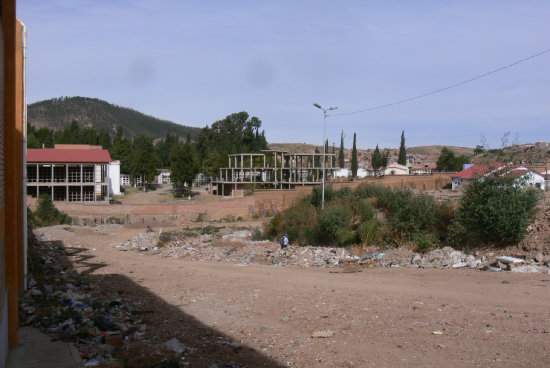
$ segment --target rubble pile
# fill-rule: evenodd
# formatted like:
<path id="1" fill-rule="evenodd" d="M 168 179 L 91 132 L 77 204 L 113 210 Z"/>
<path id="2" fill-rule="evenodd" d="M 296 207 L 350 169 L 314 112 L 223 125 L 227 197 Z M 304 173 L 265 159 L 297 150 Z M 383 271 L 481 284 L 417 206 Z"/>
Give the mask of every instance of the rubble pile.
<path id="1" fill-rule="evenodd" d="M 148 311 L 142 310 L 139 303 L 132 303 L 126 297 L 125 290 L 113 290 L 102 288 L 82 274 L 73 270 L 67 258 L 77 253 L 70 252 L 57 242 L 40 239 L 33 244 L 30 262 L 30 273 L 27 284 L 28 289 L 20 299 L 20 326 L 33 326 L 64 341 L 75 343 L 85 366 L 95 366 L 118 361 L 122 351 L 132 344 L 142 344 L 150 341 L 148 324 L 146 320 Z M 154 348 L 167 357 L 173 356 L 178 357 L 181 353 L 174 355 L 175 343 Z"/>
<path id="2" fill-rule="evenodd" d="M 123 251 L 134 250 L 142 251 L 157 250 L 157 246 L 159 238 L 158 233 L 152 232 L 148 232 L 142 233 L 136 235 L 127 241 L 115 246 Z"/>
<path id="3" fill-rule="evenodd" d="M 351 258 L 351 254 L 347 250 L 324 247 L 315 247 L 311 246 L 301 247 L 292 246 L 282 249 L 279 244 L 269 241 L 254 241 L 250 240 L 252 233 L 248 231 L 237 231 L 232 233 L 224 234 L 220 236 L 204 235 L 196 237 L 186 237 L 173 240 L 164 246 L 160 252 L 162 256 L 185 259 L 195 261 L 211 261 L 250 264 L 272 264 L 284 266 L 311 267 L 321 267 L 338 266 L 340 258 Z"/>
<path id="4" fill-rule="evenodd" d="M 163 244 L 159 243 L 159 233 L 151 232 L 141 234 L 115 247 L 124 250 L 148 251 L 160 256 L 197 261 L 226 262 L 244 264 L 269 264 L 299 267 L 325 267 L 348 266 L 354 264 L 372 267 L 451 268 L 449 269 L 466 268 L 496 271 L 533 272 L 549 273 L 548 259 L 539 253 L 531 258 L 522 255 L 518 259 L 516 251 L 514 261 L 502 257 L 505 250 L 472 255 L 449 247 L 433 250 L 424 254 L 416 253 L 405 247 L 369 252 L 361 257 L 351 254 L 347 249 L 310 246 L 292 246 L 282 249 L 279 244 L 269 241 L 251 241 L 253 231 L 249 229 L 237 229 L 225 228 L 218 233 L 199 234 L 191 232 L 171 233 Z M 549 224 L 543 224 L 532 229 L 541 229 Z"/>

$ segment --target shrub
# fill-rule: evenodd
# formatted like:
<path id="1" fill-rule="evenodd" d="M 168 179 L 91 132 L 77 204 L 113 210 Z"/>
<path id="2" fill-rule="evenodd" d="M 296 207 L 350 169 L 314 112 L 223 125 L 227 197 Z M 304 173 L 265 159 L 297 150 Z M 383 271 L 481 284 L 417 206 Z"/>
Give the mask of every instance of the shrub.
<path id="1" fill-rule="evenodd" d="M 504 246 L 520 242 L 524 237 L 529 220 L 535 213 L 535 206 L 541 197 L 541 193 L 535 189 L 522 189 L 516 181 L 494 177 L 485 177 L 471 183 L 467 188 L 461 200 L 455 217 L 449 229 L 449 241 L 456 246 L 469 246 L 483 244 L 491 244 L 499 246 Z"/>
<path id="2" fill-rule="evenodd" d="M 375 245 L 381 243 L 380 224 L 376 219 L 373 218 L 366 221 L 362 222 L 357 231 L 359 238 L 363 244 L 368 245 Z"/>
<path id="3" fill-rule="evenodd" d="M 254 241 L 259 241 L 263 240 L 263 237 L 262 232 L 259 228 L 255 228 L 252 232 L 251 240 Z"/>
<path id="4" fill-rule="evenodd" d="M 347 208 L 332 204 L 325 207 L 325 210 L 321 212 L 313 228 L 311 228 L 308 235 L 311 243 L 316 244 L 320 244 L 335 245 L 339 246 L 347 244 L 351 239 L 350 235 L 345 231 L 351 220 L 351 211 Z"/>
<path id="5" fill-rule="evenodd" d="M 278 213 L 264 228 L 264 237 L 272 240 L 281 237 L 285 232 L 293 244 L 306 244 L 309 237 L 307 234 L 308 229 L 312 227 L 315 223 L 317 216 L 315 207 L 309 203 L 309 201 L 304 200 L 298 202 L 283 212 Z"/>
<path id="6" fill-rule="evenodd" d="M 425 232 L 421 232 L 414 234 L 413 239 L 417 246 L 417 251 L 421 253 L 426 253 L 432 250 L 438 242 L 437 236 L 433 234 Z"/>
<path id="7" fill-rule="evenodd" d="M 322 199 L 322 188 L 321 186 L 317 186 L 312 189 L 312 193 L 308 196 L 309 202 L 316 207 L 321 207 Z M 335 196 L 335 192 L 332 187 L 333 186 L 325 186 L 325 204 L 331 201 Z"/>
<path id="8" fill-rule="evenodd" d="M 60 211 L 56 208 L 48 194 L 40 194 L 37 204 L 37 208 L 35 212 L 30 211 L 32 215 L 29 219 L 33 225 L 38 226 L 47 226 L 59 224 L 71 224 L 71 217 L 65 213 Z"/>

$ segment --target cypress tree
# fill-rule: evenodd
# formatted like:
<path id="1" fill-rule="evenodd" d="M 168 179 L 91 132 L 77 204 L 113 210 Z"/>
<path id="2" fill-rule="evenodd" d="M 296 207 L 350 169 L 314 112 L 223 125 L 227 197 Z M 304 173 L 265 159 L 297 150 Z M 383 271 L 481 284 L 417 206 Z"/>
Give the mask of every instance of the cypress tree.
<path id="1" fill-rule="evenodd" d="M 354 133 L 353 144 L 352 153 L 351 164 L 352 178 L 354 178 L 357 176 L 358 166 L 358 162 L 356 144 L 356 133 Z"/>
<path id="2" fill-rule="evenodd" d="M 340 168 L 344 168 L 345 164 L 344 155 L 344 138 L 343 131 L 342 129 L 341 136 L 341 141 L 339 153 L 339 166 Z"/>
<path id="3" fill-rule="evenodd" d="M 374 171 L 376 171 L 382 166 L 381 162 L 382 160 L 379 148 L 377 143 L 375 150 L 372 155 L 371 162 L 371 166 L 373 167 Z"/>
<path id="4" fill-rule="evenodd" d="M 404 130 L 402 131 L 400 149 L 399 151 L 398 164 L 405 165 L 406 165 L 406 154 L 405 141 Z"/>

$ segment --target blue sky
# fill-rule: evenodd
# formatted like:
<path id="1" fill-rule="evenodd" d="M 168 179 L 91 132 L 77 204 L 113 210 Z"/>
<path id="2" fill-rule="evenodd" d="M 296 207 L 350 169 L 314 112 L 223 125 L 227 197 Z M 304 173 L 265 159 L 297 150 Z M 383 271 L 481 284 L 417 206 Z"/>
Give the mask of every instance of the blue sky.
<path id="1" fill-rule="evenodd" d="M 550 3 L 546 1 L 423 1 L 344 1 L 254 1 L 164 0 L 136 1 L 18 0 L 17 16 L 27 25 L 28 39 L 27 85 L 29 103 L 60 96 L 80 96 L 95 97 L 157 117 L 187 125 L 203 127 L 234 112 L 245 111 L 261 119 L 269 142 L 299 142 L 322 144 L 323 114 L 312 103 L 338 106 L 337 113 L 357 111 L 426 93 L 490 71 L 550 48 Z M 340 130 L 344 130 L 346 147 L 350 147 L 356 131 L 358 148 L 398 147 L 401 131 L 405 130 L 407 146 L 439 144 L 475 147 L 484 135 L 491 148 L 500 147 L 502 135 L 508 131 L 521 142 L 550 141 L 550 52 L 506 70 L 450 90 L 408 103 L 369 112 L 329 117 L 327 123 L 328 142 L 339 144 Z"/>

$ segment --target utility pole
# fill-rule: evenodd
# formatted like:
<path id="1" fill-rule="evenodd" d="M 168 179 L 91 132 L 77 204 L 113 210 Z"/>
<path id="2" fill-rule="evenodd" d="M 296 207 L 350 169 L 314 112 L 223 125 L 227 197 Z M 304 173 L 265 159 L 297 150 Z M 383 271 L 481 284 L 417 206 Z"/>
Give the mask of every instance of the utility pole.
<path id="1" fill-rule="evenodd" d="M 329 111 L 337 109 L 337 107 L 336 106 L 332 106 L 327 109 L 322 108 L 319 104 L 315 103 L 313 105 L 318 108 L 322 110 L 323 110 L 324 120 L 323 141 L 322 145 L 323 147 L 322 173 L 322 209 L 324 209 L 324 205 L 325 185 L 325 158 L 326 152 L 325 152 L 326 130 L 326 125 L 327 111 Z"/>

